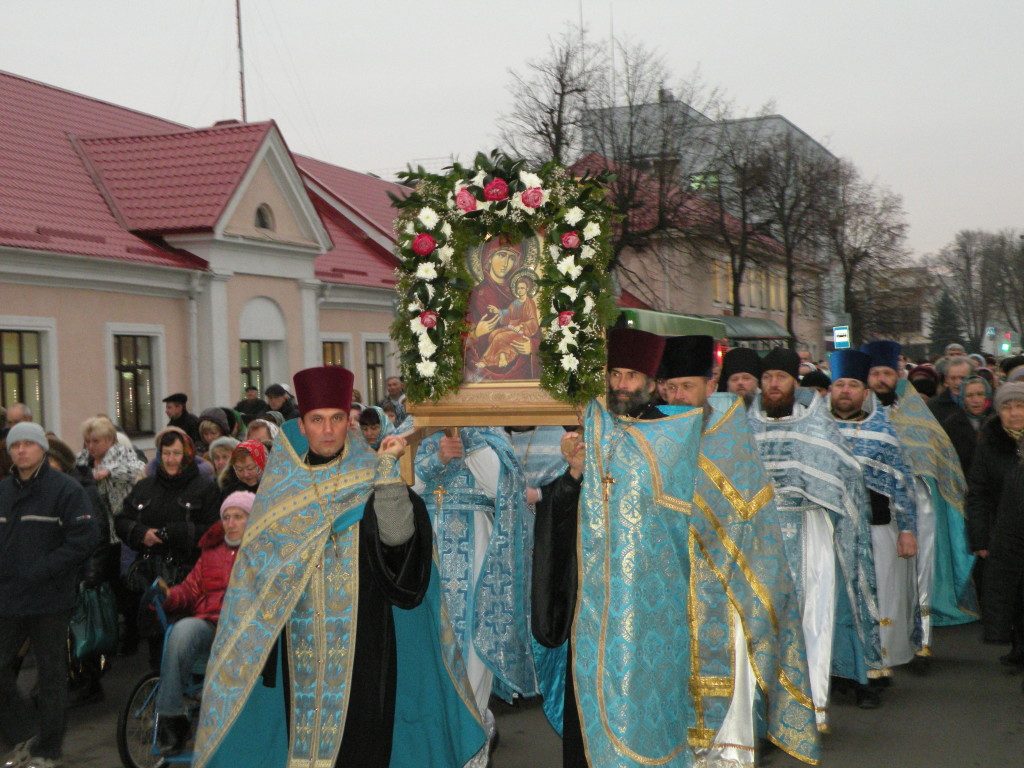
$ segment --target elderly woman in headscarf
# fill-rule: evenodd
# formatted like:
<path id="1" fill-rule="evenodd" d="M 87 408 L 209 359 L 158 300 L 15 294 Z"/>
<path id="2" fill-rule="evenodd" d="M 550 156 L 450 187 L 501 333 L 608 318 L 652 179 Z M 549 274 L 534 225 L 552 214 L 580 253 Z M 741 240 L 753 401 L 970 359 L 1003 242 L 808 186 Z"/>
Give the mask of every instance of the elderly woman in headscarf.
<path id="1" fill-rule="evenodd" d="M 360 430 L 369 447 L 376 451 L 385 437 L 394 433 L 395 427 L 392 419 L 387 416 L 382 408 L 378 406 L 371 406 L 364 409 L 359 417 Z"/>
<path id="2" fill-rule="evenodd" d="M 258 490 L 259 484 L 267 464 L 268 453 L 264 444 L 258 440 L 247 440 L 238 444 L 231 453 L 229 460 L 218 478 L 222 501 L 233 493 L 241 491 L 255 494 Z"/>
<path id="3" fill-rule="evenodd" d="M 965 477 L 969 475 L 975 452 L 984 422 L 992 415 L 992 387 L 986 379 L 978 375 L 973 375 L 964 379 L 958 392 L 952 398 L 959 408 L 943 420 L 942 424 L 957 452 Z"/>
<path id="4" fill-rule="evenodd" d="M 170 426 L 156 436 L 157 466 L 156 473 L 139 481 L 124 502 L 123 511 L 115 520 L 117 535 L 138 555 L 128 571 L 128 587 L 140 597 L 145 588 L 158 576 L 173 585 L 185 577 L 199 555 L 198 542 L 202 535 L 218 518 L 220 496 L 216 484 L 200 473 L 195 461 L 195 450 L 191 440 L 184 431 Z M 153 622 L 146 622 L 149 637 L 150 663 L 154 669 L 159 665 L 162 638 Z"/>

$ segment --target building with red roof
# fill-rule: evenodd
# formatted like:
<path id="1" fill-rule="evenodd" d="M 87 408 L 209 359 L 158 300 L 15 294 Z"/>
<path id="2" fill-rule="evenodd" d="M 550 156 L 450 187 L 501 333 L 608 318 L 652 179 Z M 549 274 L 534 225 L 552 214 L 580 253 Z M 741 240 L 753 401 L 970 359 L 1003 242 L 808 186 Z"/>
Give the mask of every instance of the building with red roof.
<path id="1" fill-rule="evenodd" d="M 189 410 L 234 405 L 248 383 L 264 389 L 272 382 L 288 382 L 294 370 L 332 362 L 352 368 L 365 401 L 382 398 L 385 377 L 398 369 L 387 331 L 393 317 L 395 273 L 393 218 L 388 193 L 402 194 L 404 187 L 315 159 L 292 154 L 274 121 L 246 124 L 228 120 L 209 127 L 194 128 L 0 71 L 0 101 L 5 107 L 0 127 L 0 406 L 22 401 L 35 411 L 37 421 L 73 442 L 84 418 L 105 411 L 142 443 L 165 423 L 160 400 L 175 391 L 189 394 Z"/>

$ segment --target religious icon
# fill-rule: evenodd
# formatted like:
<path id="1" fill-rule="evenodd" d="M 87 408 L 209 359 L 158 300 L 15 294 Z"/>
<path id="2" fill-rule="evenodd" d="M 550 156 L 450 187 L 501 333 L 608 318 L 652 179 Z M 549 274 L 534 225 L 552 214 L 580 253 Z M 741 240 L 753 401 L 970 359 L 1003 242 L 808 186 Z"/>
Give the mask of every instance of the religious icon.
<path id="1" fill-rule="evenodd" d="M 467 267 L 478 282 L 471 292 L 467 317 L 470 327 L 465 347 L 464 381 L 468 383 L 518 381 L 537 381 L 540 377 L 538 351 L 540 340 L 540 314 L 536 302 L 538 276 L 536 270 L 540 252 L 540 243 L 538 237 L 531 237 L 516 245 L 511 245 L 499 239 L 489 241 L 481 247 L 473 249 L 467 254 Z"/>

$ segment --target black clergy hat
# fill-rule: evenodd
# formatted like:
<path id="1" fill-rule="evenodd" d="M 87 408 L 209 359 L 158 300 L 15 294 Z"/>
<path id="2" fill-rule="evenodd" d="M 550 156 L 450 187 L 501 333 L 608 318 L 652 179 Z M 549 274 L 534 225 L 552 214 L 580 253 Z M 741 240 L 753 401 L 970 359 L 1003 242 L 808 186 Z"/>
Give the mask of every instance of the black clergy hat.
<path id="1" fill-rule="evenodd" d="M 657 377 L 661 379 L 667 379 L 696 376 L 709 378 L 713 375 L 714 352 L 714 338 L 707 335 L 689 335 L 667 338 Z"/>
<path id="2" fill-rule="evenodd" d="M 175 393 L 168 396 L 163 399 L 162 402 L 167 403 L 174 403 L 184 405 L 186 405 L 188 399 L 186 393 Z"/>
<path id="3" fill-rule="evenodd" d="M 830 387 L 832 383 L 832 379 L 818 368 L 805 375 L 798 384 L 802 387 L 826 388 Z"/>
<path id="4" fill-rule="evenodd" d="M 795 379 L 799 379 L 799 373 L 800 359 L 797 353 L 785 347 L 777 347 L 773 349 L 763 358 L 761 367 L 762 373 L 771 370 L 780 370 L 790 375 Z"/>
<path id="5" fill-rule="evenodd" d="M 902 348 L 900 344 L 891 340 L 877 340 L 862 345 L 860 350 L 870 356 L 871 360 L 870 367 L 886 367 L 896 371 L 899 371 L 899 358 Z"/>
<path id="6" fill-rule="evenodd" d="M 999 366 L 1004 375 L 1008 375 L 1010 371 L 1019 366 L 1024 364 L 1024 355 L 1018 355 L 1006 358 L 999 362 Z"/>
<path id="7" fill-rule="evenodd" d="M 727 391 L 728 380 L 734 373 L 747 373 L 759 380 L 762 372 L 762 360 L 755 350 L 744 347 L 737 347 L 729 350 L 724 356 L 720 373 L 718 391 L 723 392 Z"/>

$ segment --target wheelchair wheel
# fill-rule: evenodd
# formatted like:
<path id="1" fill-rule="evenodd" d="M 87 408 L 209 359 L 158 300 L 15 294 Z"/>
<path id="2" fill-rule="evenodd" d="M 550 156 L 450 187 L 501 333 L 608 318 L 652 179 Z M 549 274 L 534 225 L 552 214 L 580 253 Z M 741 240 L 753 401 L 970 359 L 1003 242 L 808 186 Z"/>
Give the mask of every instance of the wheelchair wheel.
<path id="1" fill-rule="evenodd" d="M 117 744 L 122 764 L 127 768 L 155 768 L 162 763 L 163 758 L 158 754 L 154 754 L 155 705 L 156 693 L 160 678 L 157 673 L 149 673 L 135 685 L 119 717 L 117 727 Z"/>

